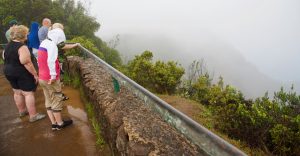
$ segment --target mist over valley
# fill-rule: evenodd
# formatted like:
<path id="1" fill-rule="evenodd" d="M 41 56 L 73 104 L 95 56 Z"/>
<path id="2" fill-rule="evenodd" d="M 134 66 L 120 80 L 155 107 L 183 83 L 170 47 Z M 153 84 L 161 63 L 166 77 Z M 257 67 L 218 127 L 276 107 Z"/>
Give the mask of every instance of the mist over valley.
<path id="1" fill-rule="evenodd" d="M 209 72 L 213 77 L 216 82 L 221 75 L 224 79 L 225 83 L 236 87 L 244 93 L 248 97 L 256 97 L 263 96 L 266 91 L 269 91 L 269 95 L 273 95 L 273 92 L 279 90 L 282 85 L 286 88 L 290 88 L 291 84 L 284 84 L 277 81 L 259 71 L 259 69 L 249 62 L 241 55 L 239 51 L 229 44 L 209 34 L 203 35 L 194 43 L 186 40 L 178 40 L 170 38 L 161 34 L 120 34 L 120 43 L 116 48 L 118 49 L 124 61 L 128 61 L 134 58 L 134 56 L 140 54 L 146 50 L 153 52 L 155 60 L 165 60 L 163 61 L 173 60 L 178 62 L 186 69 L 195 60 L 199 60 L 204 59 L 207 68 Z"/>
<path id="2" fill-rule="evenodd" d="M 195 60 L 204 59 L 209 70 L 216 81 L 220 75 L 224 77 L 225 83 L 232 85 L 241 90 L 248 97 L 252 97 L 263 96 L 267 90 L 272 97 L 274 91 L 279 91 L 281 86 L 284 86 L 285 90 L 290 90 L 292 83 L 299 94 L 300 90 L 300 65 L 299 61 L 300 55 L 300 17 L 300 1 L 269 0 L 235 1 L 234 0 L 224 1 L 220 0 L 202 1 L 191 0 L 185 1 L 173 1 L 169 0 L 161 1 L 146 1 L 130 0 L 131 1 L 106 0 L 100 1 L 90 0 L 90 13 L 98 18 L 101 27 L 97 35 L 105 41 L 109 42 L 118 34 L 120 41 L 116 48 L 122 56 L 124 62 L 128 61 L 134 57 L 134 55 L 140 54 L 146 50 L 153 52 L 155 59 L 178 61 L 185 68 Z"/>

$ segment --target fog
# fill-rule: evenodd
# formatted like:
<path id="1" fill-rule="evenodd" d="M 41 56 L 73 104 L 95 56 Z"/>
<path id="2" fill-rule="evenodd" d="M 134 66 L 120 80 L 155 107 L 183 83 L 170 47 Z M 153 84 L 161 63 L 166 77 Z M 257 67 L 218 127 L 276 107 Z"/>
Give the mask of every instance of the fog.
<path id="1" fill-rule="evenodd" d="M 117 47 L 123 59 L 127 60 L 131 59 L 134 55 L 139 54 L 146 50 L 150 50 L 154 53 L 155 59 L 170 60 L 175 60 L 182 64 L 183 67 L 187 67 L 193 60 L 197 60 L 204 59 L 210 71 L 216 79 L 222 74 L 226 83 L 234 86 L 241 90 L 249 97 L 262 96 L 267 89 L 271 93 L 275 90 L 279 90 L 281 86 L 290 87 L 293 83 L 298 92 L 300 91 L 300 60 L 300 1 L 296 0 L 246 0 L 242 1 L 234 0 L 184 0 L 154 0 L 150 1 L 142 0 L 85 0 L 91 15 L 96 17 L 101 26 L 97 35 L 106 41 L 109 41 L 119 34 L 120 38 L 120 42 Z"/>

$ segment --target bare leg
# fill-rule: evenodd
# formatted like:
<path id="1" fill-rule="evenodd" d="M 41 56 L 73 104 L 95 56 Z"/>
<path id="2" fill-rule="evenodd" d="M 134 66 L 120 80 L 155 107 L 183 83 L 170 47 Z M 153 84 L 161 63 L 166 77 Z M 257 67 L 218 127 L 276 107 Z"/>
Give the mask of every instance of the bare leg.
<path id="1" fill-rule="evenodd" d="M 50 120 L 52 124 L 56 124 L 56 121 L 52 110 L 47 110 L 47 113 Z"/>
<path id="2" fill-rule="evenodd" d="M 32 92 L 22 91 L 22 95 L 23 94 L 25 98 L 25 102 L 29 113 L 30 118 L 34 117 L 37 113 L 36 110 L 35 105 L 35 101 L 34 92 Z"/>
<path id="3" fill-rule="evenodd" d="M 26 111 L 26 107 L 24 97 L 22 94 L 22 91 L 18 89 L 13 89 L 14 95 L 14 97 L 15 103 L 18 109 L 19 113 L 24 112 Z"/>
<path id="4" fill-rule="evenodd" d="M 59 130 L 63 128 L 72 124 L 73 122 L 73 120 L 67 120 L 63 121 L 62 118 L 61 112 L 53 112 L 54 115 L 57 123 L 56 130 Z"/>
<path id="5" fill-rule="evenodd" d="M 53 114 L 58 125 L 61 125 L 63 122 L 61 114 L 61 112 L 53 112 Z"/>

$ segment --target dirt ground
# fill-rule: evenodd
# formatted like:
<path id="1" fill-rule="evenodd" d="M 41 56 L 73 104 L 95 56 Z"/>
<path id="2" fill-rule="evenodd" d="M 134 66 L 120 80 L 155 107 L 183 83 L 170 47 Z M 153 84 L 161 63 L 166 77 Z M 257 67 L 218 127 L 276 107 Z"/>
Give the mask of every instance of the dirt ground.
<path id="1" fill-rule="evenodd" d="M 197 103 L 193 101 L 179 97 L 179 96 L 162 95 L 158 95 L 160 98 L 166 102 L 171 105 L 175 108 L 183 113 L 194 120 L 197 121 L 197 117 L 202 111 Z"/>

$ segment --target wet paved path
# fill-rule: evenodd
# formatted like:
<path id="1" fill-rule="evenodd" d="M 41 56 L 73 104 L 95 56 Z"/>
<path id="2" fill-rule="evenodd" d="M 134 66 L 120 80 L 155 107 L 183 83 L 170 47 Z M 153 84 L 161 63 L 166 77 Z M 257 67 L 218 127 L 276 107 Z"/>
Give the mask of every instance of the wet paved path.
<path id="1" fill-rule="evenodd" d="M 29 123 L 28 116 L 21 118 L 18 117 L 18 112 L 13 100 L 13 95 L 12 90 L 8 82 L 0 71 L 0 156 L 42 156 L 84 156 L 103 155 L 96 151 L 95 142 L 95 137 L 88 124 L 88 120 L 87 115 L 84 110 L 84 107 L 80 99 L 79 92 L 69 87 L 64 87 L 64 93 L 71 98 L 65 102 L 65 107 L 62 115 L 66 118 L 71 118 L 74 122 L 74 124 L 60 131 L 52 131 L 50 125 L 50 120 L 47 118 L 33 123 Z M 36 95 L 36 106 L 38 112 L 46 113 L 44 102 L 44 97 L 41 88 L 38 88 Z"/>

